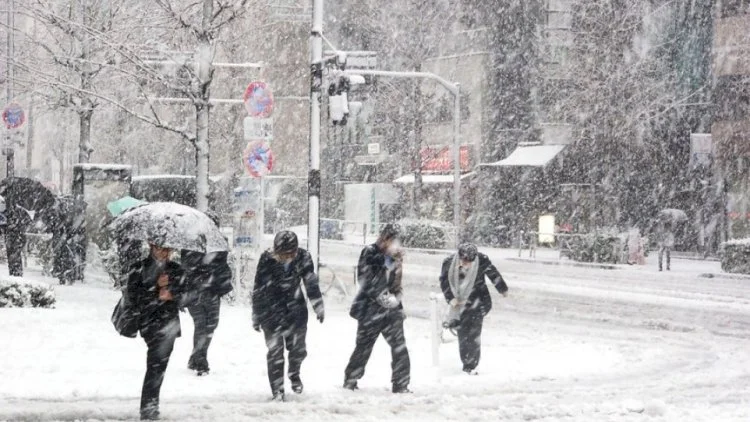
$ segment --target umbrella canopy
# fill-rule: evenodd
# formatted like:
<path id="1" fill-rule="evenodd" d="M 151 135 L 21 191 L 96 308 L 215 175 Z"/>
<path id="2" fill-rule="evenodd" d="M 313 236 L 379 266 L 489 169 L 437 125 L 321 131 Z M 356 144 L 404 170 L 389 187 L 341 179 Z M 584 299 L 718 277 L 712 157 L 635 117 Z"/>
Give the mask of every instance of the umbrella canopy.
<path id="1" fill-rule="evenodd" d="M 228 243 L 215 223 L 205 214 L 193 208 L 171 202 L 157 202 L 144 205 L 124 211 L 112 224 L 116 237 L 137 240 L 144 240 L 165 247 L 207 253 L 225 251 L 229 250 Z"/>
<path id="2" fill-rule="evenodd" d="M 126 211 L 132 208 L 147 204 L 147 202 L 134 198 L 130 196 L 126 196 L 112 202 L 107 203 L 107 208 L 110 213 L 113 217 L 117 217 Z"/>
<path id="3" fill-rule="evenodd" d="M 669 208 L 659 211 L 659 218 L 662 220 L 667 220 L 677 223 L 675 222 L 687 221 L 688 219 L 687 214 L 683 211 L 678 209 Z"/>
<path id="4" fill-rule="evenodd" d="M 5 179 L 0 182 L 0 193 L 4 198 L 6 202 L 7 213 L 12 216 L 17 214 L 25 219 L 33 220 L 36 214 L 53 208 L 56 201 L 55 195 L 40 182 L 29 178 L 21 177 L 11 177 Z"/>

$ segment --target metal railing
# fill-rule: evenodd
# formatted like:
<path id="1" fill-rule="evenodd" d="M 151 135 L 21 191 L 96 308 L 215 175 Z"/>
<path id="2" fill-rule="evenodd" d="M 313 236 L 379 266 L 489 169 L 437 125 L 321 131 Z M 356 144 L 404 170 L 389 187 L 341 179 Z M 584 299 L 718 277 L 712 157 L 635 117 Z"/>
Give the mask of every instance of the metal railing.
<path id="1" fill-rule="evenodd" d="M 320 218 L 321 224 L 320 232 L 322 240 L 336 240 L 358 245 L 366 245 L 375 242 L 381 230 L 387 223 L 372 223 L 324 218 Z M 456 231 L 454 226 L 447 223 L 443 225 L 437 225 L 426 222 L 416 221 L 402 221 L 402 230 L 407 226 L 420 224 L 421 225 L 428 226 L 440 231 L 444 234 L 445 246 L 450 249 L 455 242 Z"/>
<path id="2" fill-rule="evenodd" d="M 520 231 L 518 235 L 518 258 L 523 256 L 524 250 L 528 250 L 528 258 L 536 258 L 536 251 L 541 248 L 539 243 L 549 245 L 551 249 L 557 251 L 559 260 L 566 256 L 570 258 L 575 246 L 574 241 L 579 240 L 585 242 L 597 233 L 547 233 L 532 231 Z M 617 263 L 623 262 L 623 249 L 621 246 L 616 248 L 611 252 L 615 254 Z M 539 237 L 547 237 L 552 238 L 552 242 L 539 242 Z M 596 263 L 600 262 L 600 257 L 595 253 L 592 261 Z"/>

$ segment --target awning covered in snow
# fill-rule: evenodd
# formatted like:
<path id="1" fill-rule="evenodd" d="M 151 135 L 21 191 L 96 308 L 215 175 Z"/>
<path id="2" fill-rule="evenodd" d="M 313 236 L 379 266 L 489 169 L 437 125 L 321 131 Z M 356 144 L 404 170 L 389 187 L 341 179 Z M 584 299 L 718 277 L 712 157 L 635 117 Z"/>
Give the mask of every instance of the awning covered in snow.
<path id="1" fill-rule="evenodd" d="M 486 164 L 482 166 L 497 167 L 523 166 L 536 167 L 544 167 L 560 153 L 565 147 L 565 145 L 523 145 L 518 147 L 506 158 L 497 162 Z"/>
<path id="2" fill-rule="evenodd" d="M 450 174 L 448 175 L 422 174 L 422 184 L 449 184 L 454 182 L 454 175 Z M 400 177 L 392 182 L 395 184 L 411 184 L 415 183 L 415 178 L 414 174 L 409 174 Z M 462 180 L 472 176 L 475 173 L 472 172 L 461 175 Z"/>

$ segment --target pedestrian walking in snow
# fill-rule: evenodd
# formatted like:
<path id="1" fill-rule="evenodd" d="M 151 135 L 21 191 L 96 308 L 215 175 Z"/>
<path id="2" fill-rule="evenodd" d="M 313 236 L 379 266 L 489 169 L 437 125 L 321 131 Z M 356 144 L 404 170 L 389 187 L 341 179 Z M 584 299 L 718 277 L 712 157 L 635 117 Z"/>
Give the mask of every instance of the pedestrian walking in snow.
<path id="1" fill-rule="evenodd" d="M 666 254 L 666 267 L 667 271 L 671 271 L 671 253 L 674 247 L 675 237 L 672 230 L 672 226 L 670 222 L 661 222 L 658 233 L 657 232 L 659 249 L 658 256 L 658 263 L 659 271 L 663 271 L 663 259 Z"/>
<path id="2" fill-rule="evenodd" d="M 293 392 L 300 394 L 304 391 L 300 375 L 301 364 L 307 355 L 306 346 L 306 337 L 308 318 L 308 309 L 302 290 L 302 283 L 319 322 L 324 322 L 324 305 L 318 279 L 310 253 L 304 249 L 299 248 L 297 236 L 291 231 L 281 231 L 275 236 L 273 249 L 265 252 L 260 257 L 256 273 L 252 298 L 252 314 L 253 328 L 257 331 L 263 331 L 268 350 L 267 357 L 268 377 L 274 400 L 285 401 L 284 380 L 284 370 L 285 364 L 284 349 L 288 350 L 288 374 Z"/>
<path id="3" fill-rule="evenodd" d="M 404 321 L 405 317 L 402 301 L 403 291 L 401 283 L 402 261 L 398 243 L 399 232 L 397 227 L 389 224 L 382 229 L 377 242 L 364 248 L 360 255 L 357 273 L 360 287 L 351 307 L 350 315 L 358 321 L 355 349 L 345 370 L 344 388 L 358 390 L 358 380 L 362 378 L 376 340 L 382 334 L 391 349 L 392 359 L 392 393 L 410 393 L 408 386 L 410 382 L 410 360 L 404 336 Z"/>
<path id="4" fill-rule="evenodd" d="M 440 283 L 443 294 L 450 307 L 446 326 L 457 329 L 460 357 L 463 364 L 463 371 L 471 375 L 477 375 L 476 368 L 479 364 L 481 353 L 481 335 L 484 317 L 488 314 L 492 307 L 492 302 L 485 278 L 489 278 L 500 294 L 507 296 L 508 287 L 500 273 L 486 255 L 479 253 L 476 246 L 472 244 L 462 244 L 459 248 L 457 253 L 444 260 L 440 277 Z"/>
<path id="5" fill-rule="evenodd" d="M 179 316 L 180 303 L 185 286 L 181 266 L 169 259 L 173 250 L 151 243 L 150 248 L 150 255 L 130 268 L 126 290 L 127 296 L 134 312 L 138 317 L 138 329 L 148 348 L 147 355 L 147 368 L 142 388 L 140 410 L 141 420 L 155 420 L 159 418 L 159 394 L 176 338 L 181 335 Z"/>
<path id="6" fill-rule="evenodd" d="M 182 254 L 182 265 L 185 271 L 185 279 L 190 291 L 195 292 L 195 299 L 186 305 L 194 323 L 193 350 L 188 362 L 188 368 L 195 371 L 199 376 L 207 374 L 210 370 L 207 355 L 215 331 L 219 323 L 221 297 L 233 290 L 231 269 L 227 262 L 228 252 L 224 251 L 206 254 L 184 250 Z"/>

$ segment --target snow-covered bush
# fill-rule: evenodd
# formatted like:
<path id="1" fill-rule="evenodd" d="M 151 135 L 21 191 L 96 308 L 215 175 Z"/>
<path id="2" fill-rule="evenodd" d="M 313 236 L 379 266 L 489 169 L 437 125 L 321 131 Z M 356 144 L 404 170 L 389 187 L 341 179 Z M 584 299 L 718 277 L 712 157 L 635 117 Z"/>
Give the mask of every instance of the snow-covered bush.
<path id="1" fill-rule="evenodd" d="M 5 279 L 0 279 L 0 308 L 7 307 L 40 307 L 49 308 L 53 307 L 56 301 L 54 290 L 50 285 L 39 282 L 28 281 L 21 278 L 10 277 Z"/>
<path id="2" fill-rule="evenodd" d="M 721 266 L 723 271 L 731 273 L 750 274 L 750 238 L 746 239 L 738 239 L 727 241 L 722 245 L 721 262 Z"/>
<path id="3" fill-rule="evenodd" d="M 570 249 L 566 254 L 569 258 L 575 261 L 584 262 L 618 263 L 621 249 L 622 251 L 622 241 L 618 236 L 607 234 L 590 234 L 585 236 L 577 237 L 572 238 L 568 244 Z"/>
<path id="4" fill-rule="evenodd" d="M 449 229 L 442 224 L 424 220 L 417 220 L 413 221 L 405 220 L 399 223 L 401 227 L 401 240 L 404 247 L 411 248 L 436 249 L 444 249 L 448 243 L 449 233 Z"/>

